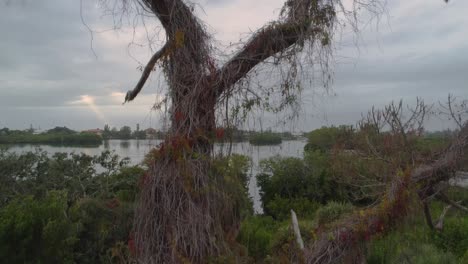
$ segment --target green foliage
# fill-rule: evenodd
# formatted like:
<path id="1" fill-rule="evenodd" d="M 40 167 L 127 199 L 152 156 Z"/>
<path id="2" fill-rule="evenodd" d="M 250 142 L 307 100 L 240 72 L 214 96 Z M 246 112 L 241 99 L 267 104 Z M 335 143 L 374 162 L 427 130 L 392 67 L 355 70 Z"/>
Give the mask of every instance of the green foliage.
<path id="1" fill-rule="evenodd" d="M 52 134 L 54 133 L 59 134 L 74 134 L 77 132 L 75 131 L 74 131 L 66 127 L 55 127 L 55 128 L 48 130 L 47 133 Z"/>
<path id="2" fill-rule="evenodd" d="M 79 232 L 78 237 L 81 242 L 74 247 L 74 260 L 78 263 L 106 263 L 108 258 L 109 251 L 115 250 L 114 247 L 120 243 L 127 243 L 132 226 L 133 210 L 133 204 L 123 203 L 117 199 L 103 200 L 99 199 L 83 198 L 75 203 L 70 209 L 70 217 L 74 222 L 79 223 Z M 128 255 L 128 250 L 124 250 Z"/>
<path id="3" fill-rule="evenodd" d="M 427 137 L 422 137 L 417 139 L 415 148 L 419 151 L 425 156 L 431 157 L 434 156 L 442 151 L 447 147 L 448 147 L 450 141 L 449 138 L 433 136 L 425 136 Z"/>
<path id="4" fill-rule="evenodd" d="M 375 255 L 370 259 L 368 261 L 369 264 L 380 264 L 384 263 L 399 264 L 438 264 L 442 263 L 447 264 L 455 264 L 459 263 L 456 258 L 451 253 L 442 251 L 434 246 L 429 244 L 413 243 L 414 244 L 409 244 L 404 247 L 399 247 L 398 250 L 391 255 L 387 258 L 379 257 Z"/>
<path id="5" fill-rule="evenodd" d="M 302 253 L 296 241 L 296 238 L 291 225 L 291 221 L 285 221 L 278 229 L 275 234 L 271 242 L 271 247 L 270 252 L 271 257 L 268 263 L 305 263 Z M 298 221 L 301 236 L 305 245 L 312 243 L 314 238 L 313 235 L 313 231 L 315 227 L 314 221 L 308 220 L 300 220 Z"/>
<path id="6" fill-rule="evenodd" d="M 321 205 L 317 202 L 303 197 L 293 198 L 283 198 L 278 195 L 276 195 L 273 199 L 267 203 L 265 207 L 266 207 L 269 214 L 273 216 L 277 219 L 286 219 L 291 216 L 291 209 L 295 211 L 298 216 L 310 219 L 314 216 L 315 212 Z"/>
<path id="7" fill-rule="evenodd" d="M 0 209 L 0 258 L 7 263 L 73 263 L 73 248 L 78 242 L 77 229 L 77 225 L 70 220 L 67 214 L 67 193 L 64 191 L 51 191 L 42 199 L 37 200 L 30 196 L 18 196 L 7 205 Z"/>
<path id="8" fill-rule="evenodd" d="M 130 127 L 128 126 L 123 126 L 119 131 L 119 138 L 122 139 L 131 139 L 132 137 L 132 131 Z"/>
<path id="9" fill-rule="evenodd" d="M 459 263 L 454 255 L 439 248 L 434 245 L 429 231 L 421 221 L 421 225 L 411 226 L 407 226 L 402 230 L 393 231 L 385 237 L 375 241 L 371 245 L 368 251 L 367 261 L 369 264 L 418 263 L 422 264 L 429 263 L 437 264 L 440 263 Z"/>
<path id="10" fill-rule="evenodd" d="M 421 211 L 417 210 L 418 213 L 411 217 L 384 236 L 372 242 L 369 246 L 367 253 L 367 260 L 369 264 L 404 263 L 466 263 L 464 256 L 468 248 L 467 240 L 468 234 L 467 221 L 464 214 L 454 210 L 449 212 L 444 221 L 443 229 L 440 231 L 434 231 L 428 228 Z M 434 201 L 431 205 L 431 210 L 435 221 L 445 205 Z"/>
<path id="11" fill-rule="evenodd" d="M 242 223 L 237 240 L 247 248 L 249 256 L 261 263 L 289 263 L 288 260 L 298 258 L 298 248 L 294 234 L 291 228 L 291 222 L 289 219 L 282 222 L 275 221 L 271 216 L 255 216 L 245 219 Z M 299 226 L 301 233 L 301 235 L 305 243 L 310 243 L 313 238 L 313 230 L 315 226 L 312 220 L 299 220 Z"/>
<path id="12" fill-rule="evenodd" d="M 350 126 L 343 126 L 335 127 L 323 127 L 319 129 L 314 130 L 307 134 L 308 142 L 305 148 L 306 151 L 313 150 L 317 150 L 322 152 L 326 152 L 332 149 L 336 145 L 341 145 L 347 148 L 352 148 L 352 137 L 355 130 Z"/>
<path id="13" fill-rule="evenodd" d="M 19 154 L 0 151 L 0 258 L 8 263 L 107 263 L 114 261 L 127 264 L 133 258 L 127 245 L 132 225 L 134 200 L 138 192 L 137 183 L 144 170 L 138 167 L 127 167 L 128 159 L 122 159 L 108 151 L 104 152 L 97 156 L 90 156 L 83 154 L 56 153 L 50 157 L 46 152 L 38 151 Z"/>
<path id="14" fill-rule="evenodd" d="M 260 133 L 256 133 L 250 136 L 249 139 L 250 144 L 255 145 L 277 145 L 282 143 L 282 138 L 280 134 L 271 132 L 262 132 Z"/>
<path id="15" fill-rule="evenodd" d="M 306 155 L 304 159 L 294 158 L 285 158 L 275 157 L 261 162 L 262 173 L 257 175 L 257 183 L 261 190 L 260 194 L 265 214 L 272 216 L 276 219 L 285 219 L 289 214 L 290 209 L 294 209 L 299 217 L 307 217 L 313 215 L 319 204 L 323 204 L 330 200 L 341 200 L 340 187 L 330 179 L 327 170 L 327 159 L 326 154 L 319 152 L 312 152 Z"/>
<path id="16" fill-rule="evenodd" d="M 213 177 L 218 178 L 221 174 L 222 178 L 222 182 L 220 184 L 225 200 L 231 202 L 235 209 L 235 216 L 241 219 L 253 214 L 252 203 L 249 197 L 248 190 L 249 175 L 248 172 L 251 166 L 251 160 L 247 157 L 242 155 L 234 154 L 228 157 L 215 159 L 212 166 Z"/>
<path id="17" fill-rule="evenodd" d="M 34 152 L 27 152 L 20 155 L 4 151 L 0 151 L 0 191 L 0 206 L 16 195 L 33 195 L 37 197 L 43 197 L 48 190 L 67 190 L 68 198 L 72 202 L 82 197 L 92 195 L 104 197 L 109 197 L 110 188 L 114 188 L 113 191 L 118 191 L 113 186 L 124 179 L 114 179 L 110 176 L 116 174 L 128 164 L 128 159 L 122 159 L 108 151 L 104 151 L 98 156 L 89 156 L 84 154 L 68 153 L 56 153 L 50 157 L 39 149 Z M 142 173 L 141 171 L 133 171 L 135 177 L 139 177 Z M 136 179 L 131 179 L 134 190 L 136 187 Z"/>
<path id="18" fill-rule="evenodd" d="M 465 214 L 460 217 L 454 218 L 449 218 L 445 220 L 443 231 L 435 233 L 433 235 L 434 244 L 445 251 L 449 251 L 453 252 L 456 256 L 461 257 L 465 254 L 468 249 L 468 218 Z"/>
<path id="19" fill-rule="evenodd" d="M 275 233 L 279 227 L 279 223 L 275 221 L 271 217 L 267 216 L 254 216 L 246 219 L 242 222 L 239 233 L 237 237 L 238 241 L 247 248 L 249 256 L 253 257 L 258 260 L 265 258 L 269 254 L 272 241 Z"/>
<path id="20" fill-rule="evenodd" d="M 132 131 L 131 127 L 127 126 L 124 126 L 119 129 L 118 130 L 115 126 L 111 129 L 109 125 L 105 124 L 104 129 L 102 131 L 102 138 L 106 140 L 113 139 L 120 139 L 124 140 L 133 139 L 146 139 L 147 135 L 147 134 L 145 130 L 140 130 L 140 127 L 138 123 L 136 129 L 137 130 Z M 156 137 L 156 133 L 162 133 L 160 132 L 156 132 L 155 130 L 155 135 Z M 159 134 L 156 138 L 161 138 Z"/>
<path id="21" fill-rule="evenodd" d="M 316 220 L 319 225 L 323 225 L 331 223 L 339 219 L 343 215 L 347 213 L 351 213 L 352 212 L 354 208 L 351 204 L 343 203 L 333 201 L 328 203 L 327 204 L 327 205 L 322 207 L 317 210 L 316 215 Z"/>
<path id="22" fill-rule="evenodd" d="M 0 133 L 0 144 L 20 144 L 24 143 L 33 144 L 40 144 L 63 145 L 100 145 L 102 142 L 102 138 L 96 134 L 81 132 L 83 133 L 76 132 L 65 127 L 58 127 L 48 130 L 46 133 L 35 134 L 25 131 L 2 129 L 2 133 Z"/>

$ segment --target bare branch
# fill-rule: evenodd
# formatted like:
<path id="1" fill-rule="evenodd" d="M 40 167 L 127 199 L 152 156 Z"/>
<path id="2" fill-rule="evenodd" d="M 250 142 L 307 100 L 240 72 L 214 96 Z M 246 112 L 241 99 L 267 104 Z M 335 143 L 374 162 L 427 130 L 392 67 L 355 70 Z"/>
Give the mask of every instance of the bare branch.
<path id="1" fill-rule="evenodd" d="M 302 251 L 304 249 L 304 245 L 300 231 L 297 217 L 296 213 L 291 208 L 291 217 L 293 230 L 295 235 L 297 244 Z"/>
<path id="2" fill-rule="evenodd" d="M 438 194 L 437 197 L 444 202 L 466 213 L 468 213 L 468 208 L 465 207 L 461 205 L 460 204 L 459 202 L 455 202 L 450 199 L 446 194 L 441 192 L 441 193 Z"/>
<path id="3" fill-rule="evenodd" d="M 154 68 L 157 62 L 166 55 L 168 51 L 169 45 L 167 42 L 161 49 L 152 56 L 148 63 L 145 67 L 140 78 L 140 79 L 134 89 L 127 92 L 124 103 L 129 102 L 135 99 L 135 98 L 139 93 L 141 91 Z"/>
<path id="4" fill-rule="evenodd" d="M 440 232 L 443 228 L 443 225 L 445 217 L 447 213 L 452 206 L 453 205 L 449 205 L 445 207 L 444 208 L 444 209 L 440 216 L 436 225 L 435 224 L 435 229 L 439 230 Z"/>

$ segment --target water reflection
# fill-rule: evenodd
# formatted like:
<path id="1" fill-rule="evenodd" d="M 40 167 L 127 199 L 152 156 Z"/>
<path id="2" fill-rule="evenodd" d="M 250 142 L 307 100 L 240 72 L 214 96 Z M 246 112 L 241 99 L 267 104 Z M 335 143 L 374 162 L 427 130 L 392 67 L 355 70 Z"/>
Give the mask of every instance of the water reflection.
<path id="1" fill-rule="evenodd" d="M 127 140 L 124 140 L 120 141 L 120 147 L 124 149 L 129 148 L 130 146 L 130 142 Z M 139 146 L 139 143 L 136 144 Z M 136 141 L 139 142 L 139 140 Z M 137 148 L 138 150 L 138 147 Z"/>
<path id="2" fill-rule="evenodd" d="M 88 155 L 97 155 L 106 150 L 114 151 L 118 156 L 130 158 L 131 164 L 135 165 L 142 162 L 146 154 L 153 148 L 160 144 L 161 140 L 109 140 L 97 147 L 79 147 L 36 145 L 27 144 L 21 145 L 14 145 L 9 147 L 9 151 L 18 152 L 33 151 L 39 147 L 50 154 L 58 152 L 65 152 L 69 153 L 73 152 L 78 153 L 82 152 Z M 252 166 L 249 174 L 255 176 L 260 170 L 259 165 L 259 161 L 272 157 L 276 155 L 294 157 L 302 157 L 303 153 L 303 149 L 306 143 L 305 141 L 294 140 L 292 141 L 283 141 L 283 144 L 272 146 L 255 146 L 251 145 L 247 142 L 237 142 L 232 144 L 232 153 L 241 154 L 248 156 L 252 159 Z M 257 213 L 262 213 L 261 204 L 258 187 L 255 177 L 251 177 L 249 184 L 249 192 L 254 204 L 254 208 Z M 218 143 L 213 147 L 216 154 L 226 154 L 230 148 L 229 144 Z"/>

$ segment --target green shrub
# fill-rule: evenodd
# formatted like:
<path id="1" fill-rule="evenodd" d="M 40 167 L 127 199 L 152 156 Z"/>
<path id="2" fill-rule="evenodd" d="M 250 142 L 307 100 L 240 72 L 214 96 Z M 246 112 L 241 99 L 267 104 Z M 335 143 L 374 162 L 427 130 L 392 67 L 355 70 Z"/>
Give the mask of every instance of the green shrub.
<path id="1" fill-rule="evenodd" d="M 336 145 L 340 145 L 346 148 L 352 148 L 352 144 L 351 144 L 354 132 L 354 129 L 350 126 L 343 126 L 335 127 L 323 127 L 319 129 L 314 130 L 310 132 L 305 136 L 307 136 L 308 142 L 304 149 L 304 150 L 309 151 L 317 151 L 326 152 L 332 149 Z"/>
<path id="2" fill-rule="evenodd" d="M 314 215 L 316 210 L 320 207 L 320 204 L 314 201 L 310 200 L 306 198 L 283 198 L 279 196 L 275 196 L 273 199 L 266 204 L 266 208 L 270 215 L 277 219 L 283 220 L 291 217 L 290 209 L 294 210 L 299 218 L 307 218 L 311 219 Z"/>
<path id="3" fill-rule="evenodd" d="M 249 196 L 248 189 L 248 184 L 250 177 L 248 172 L 251 166 L 251 161 L 249 157 L 242 155 L 234 154 L 228 157 L 213 159 L 212 173 L 212 177 L 218 180 L 218 188 L 221 190 L 225 200 L 230 202 L 233 207 L 234 212 L 233 213 L 236 218 L 242 219 L 253 214 L 253 209 L 252 202 Z"/>
<path id="4" fill-rule="evenodd" d="M 380 248 L 374 248 L 374 250 L 380 250 L 380 252 L 374 252 L 367 258 L 367 262 L 370 264 L 438 264 L 442 263 L 447 264 L 454 264 L 459 263 L 454 255 L 449 252 L 445 252 L 439 249 L 433 245 L 423 243 L 419 243 L 409 243 L 397 248 L 396 251 L 392 251 L 388 252 L 388 250 L 385 245 L 380 245 Z"/>
<path id="5" fill-rule="evenodd" d="M 109 251 L 118 250 L 114 253 L 121 252 L 129 252 L 128 248 L 122 248 L 122 246 L 127 247 L 127 243 L 132 228 L 133 210 L 133 204 L 124 203 L 116 199 L 104 200 L 85 198 L 76 202 L 70 210 L 70 219 L 79 224 L 78 233 L 77 235 L 80 241 L 74 248 L 74 261 L 77 263 L 105 263 L 109 256 Z"/>
<path id="6" fill-rule="evenodd" d="M 327 204 L 327 205 L 320 208 L 316 211 L 316 218 L 315 218 L 318 224 L 321 225 L 333 222 L 339 219 L 344 214 L 352 212 L 354 208 L 351 204 L 343 203 L 333 201 L 328 203 Z"/>
<path id="7" fill-rule="evenodd" d="M 459 257 L 462 257 L 466 252 L 468 248 L 468 217 L 456 217 L 458 218 L 452 217 L 446 218 L 444 222 L 444 227 L 441 232 L 437 232 L 433 234 L 434 243 L 440 248 L 446 251 L 450 251 Z"/>
<path id="8" fill-rule="evenodd" d="M 330 179 L 327 169 L 327 164 L 328 160 L 326 154 L 315 151 L 306 154 L 304 159 L 296 158 L 286 158 L 274 157 L 261 162 L 261 173 L 257 175 L 257 183 L 260 188 L 260 194 L 265 214 L 272 216 L 276 219 L 285 219 L 289 214 L 289 210 L 294 209 L 301 217 L 308 217 L 313 214 L 319 204 L 323 204 L 330 200 L 342 200 L 342 195 L 340 190 L 340 186 Z"/>
<path id="9" fill-rule="evenodd" d="M 296 238 L 291 226 L 291 221 L 284 221 L 281 226 L 276 232 L 271 243 L 271 253 L 272 257 L 270 263 L 304 263 L 305 261 L 303 257 L 302 252 L 299 248 Z M 316 226 L 314 222 L 310 220 L 303 220 L 299 219 L 299 227 L 302 238 L 305 245 L 311 244 L 313 239 L 313 231 Z"/>
<path id="10" fill-rule="evenodd" d="M 44 199 L 36 200 L 32 196 L 18 197 L 4 207 L 0 209 L 0 259 L 6 263 L 73 263 L 74 246 L 78 243 L 77 224 L 71 221 L 67 215 L 67 194 L 63 191 L 49 191 Z"/>
<path id="11" fill-rule="evenodd" d="M 255 216 L 247 218 L 241 224 L 240 230 L 237 239 L 238 241 L 247 248 L 248 255 L 256 259 L 260 259 L 264 258 L 269 254 L 270 250 L 271 243 L 274 235 L 279 225 L 278 223 L 274 221 L 271 217 L 267 216 Z"/>

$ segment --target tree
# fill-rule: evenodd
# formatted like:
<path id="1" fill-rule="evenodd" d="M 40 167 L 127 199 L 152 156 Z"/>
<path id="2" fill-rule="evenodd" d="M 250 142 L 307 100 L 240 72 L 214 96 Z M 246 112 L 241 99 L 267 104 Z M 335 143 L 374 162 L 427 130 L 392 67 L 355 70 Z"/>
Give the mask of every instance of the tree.
<path id="1" fill-rule="evenodd" d="M 119 134 L 119 138 L 122 139 L 131 139 L 132 133 L 131 128 L 128 126 L 124 126 L 120 129 Z"/>
<path id="2" fill-rule="evenodd" d="M 102 133 L 102 137 L 105 139 L 107 139 L 111 138 L 112 134 L 111 136 L 111 130 L 109 125 L 107 124 L 105 124 L 104 129 Z"/>
<path id="3" fill-rule="evenodd" d="M 123 11 L 129 13 L 132 8 L 143 17 L 149 14 L 156 16 L 166 33 L 166 44 L 154 54 L 142 71 L 142 75 L 135 88 L 127 93 L 125 102 L 134 100 L 145 84 L 156 64 L 160 62 L 169 87 L 170 116 L 171 128 L 164 142 L 153 153 L 154 159 L 142 190 L 135 220 L 135 238 L 140 261 L 144 263 L 166 263 L 183 262 L 187 259 L 196 263 L 202 262 L 209 256 L 216 256 L 226 250 L 225 236 L 239 219 L 235 214 L 235 205 L 223 196 L 223 179 L 219 175 L 210 176 L 212 144 L 216 129 L 216 110 L 223 104 L 229 109 L 229 97 L 244 95 L 246 99 L 239 105 L 247 111 L 256 106 L 263 106 L 268 110 L 279 111 L 288 106 L 296 107 L 302 79 L 301 70 L 302 62 L 306 59 L 318 68 L 319 76 L 326 88 L 331 80 L 329 59 L 333 50 L 333 34 L 340 26 L 347 24 L 356 30 L 358 10 L 364 9 L 376 14 L 381 12 L 382 4 L 377 0 L 353 1 L 352 10 L 347 10 L 340 0 L 286 0 L 278 20 L 270 23 L 253 33 L 250 39 L 224 64 L 217 63 L 213 54 L 213 47 L 203 25 L 194 14 L 194 6 L 182 0 L 135 0 L 136 4 L 132 1 L 122 0 L 121 5 Z M 249 78 L 260 64 L 270 65 L 286 73 L 278 86 L 253 91 L 249 84 Z M 280 99 L 277 105 L 272 104 L 267 98 L 275 97 L 270 93 L 275 93 Z M 115 11 L 115 4 L 108 7 Z"/>
<path id="4" fill-rule="evenodd" d="M 111 138 L 118 138 L 119 136 L 119 131 L 116 127 L 112 127 L 111 132 L 110 130 L 110 134 Z"/>

